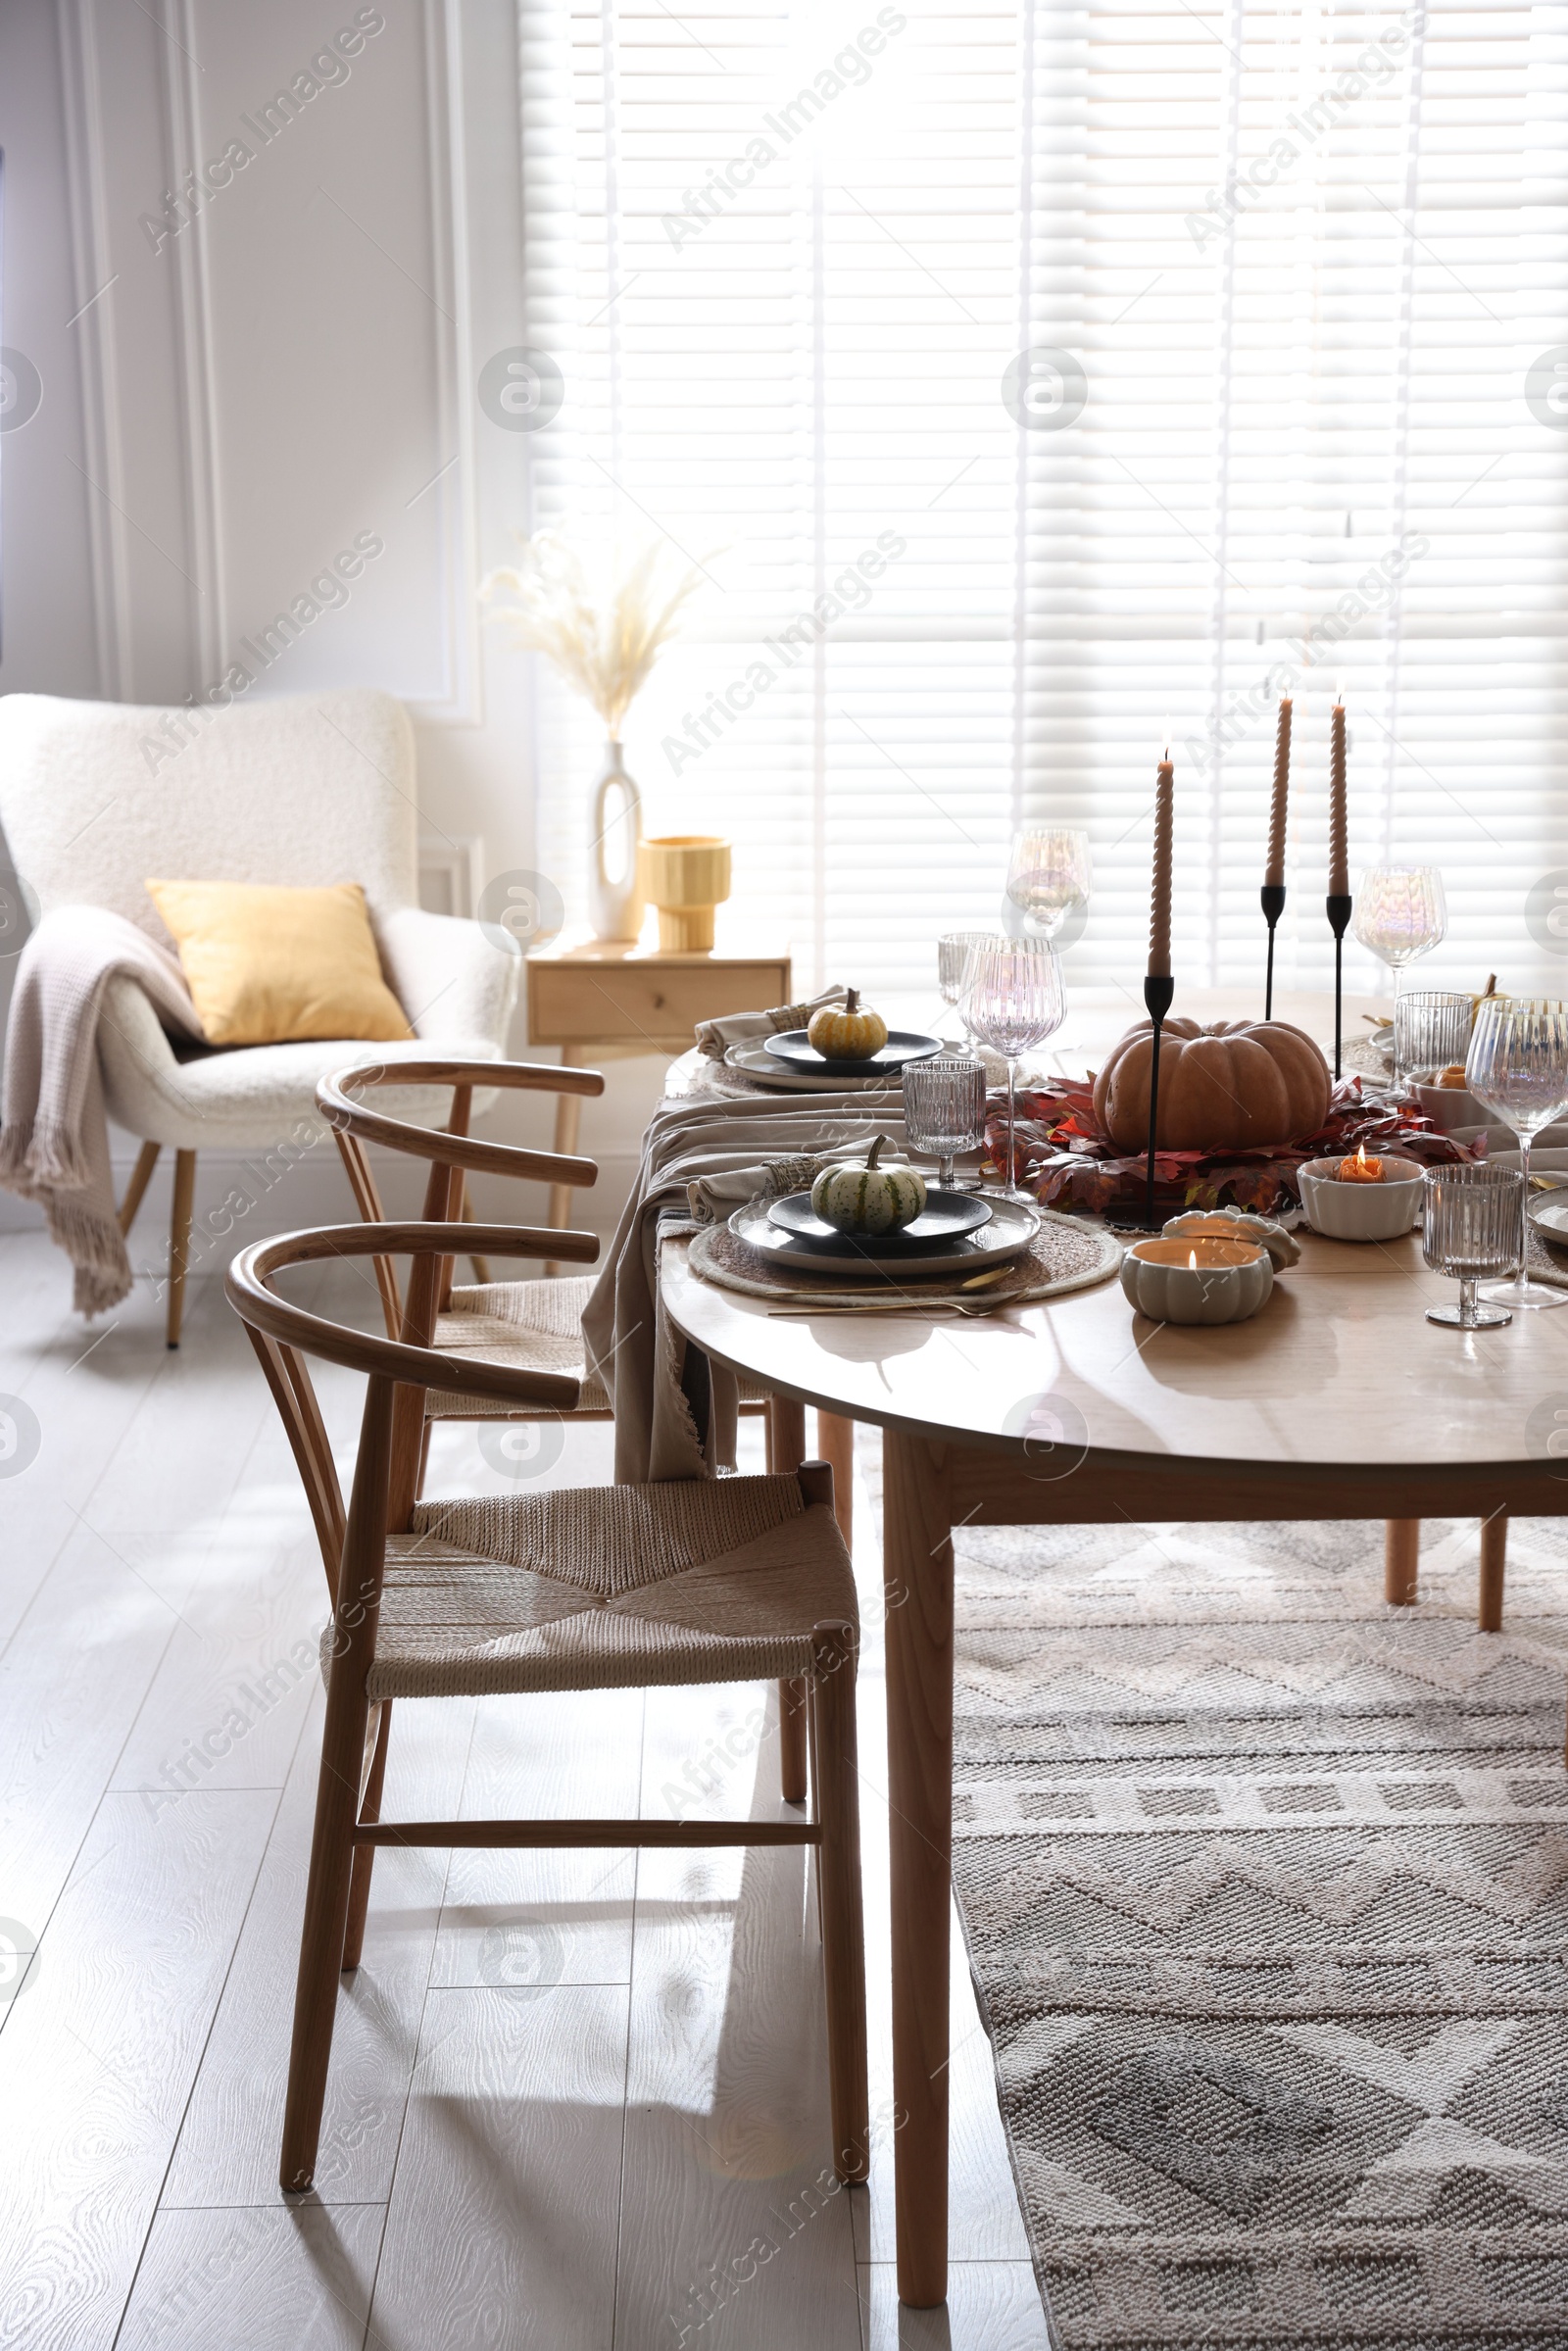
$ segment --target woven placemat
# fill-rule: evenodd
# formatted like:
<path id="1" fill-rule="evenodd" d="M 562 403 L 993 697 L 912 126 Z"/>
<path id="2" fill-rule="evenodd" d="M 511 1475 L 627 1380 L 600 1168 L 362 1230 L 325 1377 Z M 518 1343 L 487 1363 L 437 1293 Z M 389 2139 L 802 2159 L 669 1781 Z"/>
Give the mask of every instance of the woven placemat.
<path id="1" fill-rule="evenodd" d="M 1103 1226 L 1049 1210 L 1041 1210 L 1042 1225 L 1027 1252 L 999 1272 L 983 1291 L 965 1293 L 960 1286 L 978 1270 L 972 1262 L 953 1274 L 900 1285 L 891 1276 L 881 1286 L 868 1280 L 849 1285 L 834 1275 L 776 1271 L 763 1255 L 719 1224 L 697 1231 L 687 1258 L 693 1273 L 720 1288 L 777 1301 L 796 1299 L 865 1304 L 874 1299 L 883 1286 L 889 1298 L 988 1306 L 1031 1302 L 1097 1285 L 1118 1271 L 1123 1247 Z"/>

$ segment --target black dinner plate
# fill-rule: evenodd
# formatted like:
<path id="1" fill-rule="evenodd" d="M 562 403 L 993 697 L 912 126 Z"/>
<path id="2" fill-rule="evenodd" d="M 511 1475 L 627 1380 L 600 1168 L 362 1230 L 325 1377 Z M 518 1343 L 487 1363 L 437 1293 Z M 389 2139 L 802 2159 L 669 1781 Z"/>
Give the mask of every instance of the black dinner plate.
<path id="1" fill-rule="evenodd" d="M 915 1032 L 890 1031 L 886 1044 L 871 1058 L 856 1060 L 829 1059 L 809 1045 L 808 1032 L 802 1028 L 764 1039 L 765 1050 L 794 1071 L 810 1076 L 839 1075 L 848 1078 L 869 1078 L 896 1074 L 911 1061 L 927 1058 L 943 1050 L 941 1039 Z"/>
<path id="2" fill-rule="evenodd" d="M 951 1243 L 992 1221 L 992 1203 L 978 1196 L 931 1188 L 922 1214 L 895 1232 L 847 1234 L 829 1225 L 811 1209 L 809 1192 L 794 1193 L 769 1204 L 767 1221 L 836 1254 L 863 1255 L 868 1249 L 880 1258 Z"/>

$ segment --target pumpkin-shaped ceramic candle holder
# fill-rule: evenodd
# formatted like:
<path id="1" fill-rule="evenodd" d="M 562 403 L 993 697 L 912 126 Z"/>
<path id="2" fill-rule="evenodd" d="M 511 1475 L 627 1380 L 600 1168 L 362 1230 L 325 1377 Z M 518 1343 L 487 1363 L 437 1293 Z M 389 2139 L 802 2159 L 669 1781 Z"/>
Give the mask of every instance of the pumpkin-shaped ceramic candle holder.
<path id="1" fill-rule="evenodd" d="M 1304 1162 L 1298 1174 L 1303 1208 L 1311 1228 L 1324 1237 L 1351 1242 L 1385 1242 L 1399 1238 L 1423 1218 L 1423 1169 L 1417 1162 L 1383 1153 L 1380 1159 L 1381 1181 L 1344 1179 L 1339 1172 L 1345 1161 L 1335 1156 Z"/>
<path id="2" fill-rule="evenodd" d="M 1124 1255 L 1120 1270 L 1121 1288 L 1138 1311 L 1154 1321 L 1192 1325 L 1223 1325 L 1248 1319 L 1258 1311 L 1271 1294 L 1275 1269 L 1267 1250 L 1258 1245 L 1226 1238 L 1184 1236 L 1138 1241 Z"/>
<path id="3" fill-rule="evenodd" d="M 710 951 L 714 943 L 714 910 L 731 893 L 731 845 L 725 838 L 710 836 L 671 836 L 641 840 L 638 851 L 638 871 L 643 896 L 659 910 L 660 947 L 663 953 L 698 953 Z"/>

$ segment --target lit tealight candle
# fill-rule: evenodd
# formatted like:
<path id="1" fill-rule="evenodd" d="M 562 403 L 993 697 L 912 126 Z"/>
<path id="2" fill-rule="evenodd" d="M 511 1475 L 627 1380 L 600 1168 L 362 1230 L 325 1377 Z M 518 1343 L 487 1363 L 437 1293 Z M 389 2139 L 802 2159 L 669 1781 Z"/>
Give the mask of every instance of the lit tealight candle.
<path id="1" fill-rule="evenodd" d="M 1273 1265 L 1267 1251 L 1250 1243 L 1220 1237 L 1200 1236 L 1189 1239 L 1152 1239 L 1136 1243 L 1122 1259 L 1121 1276 L 1123 1291 L 1138 1310 L 1156 1321 L 1185 1324 L 1224 1324 L 1248 1318 L 1263 1304 L 1272 1290 Z"/>
<path id="2" fill-rule="evenodd" d="M 1354 1183 L 1382 1183 L 1385 1179 L 1384 1165 L 1380 1157 L 1368 1157 L 1363 1145 L 1359 1145 L 1354 1157 L 1347 1156 L 1340 1161 L 1337 1172 L 1339 1181 Z"/>

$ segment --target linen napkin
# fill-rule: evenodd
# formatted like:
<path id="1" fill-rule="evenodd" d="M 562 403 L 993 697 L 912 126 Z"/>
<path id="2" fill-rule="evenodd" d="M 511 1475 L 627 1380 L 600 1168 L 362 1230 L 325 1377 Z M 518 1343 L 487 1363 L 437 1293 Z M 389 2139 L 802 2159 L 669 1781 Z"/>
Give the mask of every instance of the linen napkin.
<path id="1" fill-rule="evenodd" d="M 903 1114 L 886 1100 L 850 1094 L 732 1099 L 706 1095 L 668 1102 L 656 1111 L 646 1132 L 638 1174 L 582 1321 L 587 1356 L 608 1390 L 614 1409 L 616 1482 L 640 1483 L 708 1476 L 734 1464 L 738 1389 L 734 1375 L 691 1347 L 666 1315 L 659 1288 L 660 1240 L 716 1219 L 771 1183 L 783 1191 L 802 1188 L 796 1172 L 849 1150 L 864 1150 L 879 1132 L 900 1149 L 906 1144 Z"/>
<path id="2" fill-rule="evenodd" d="M 844 1002 L 847 994 L 845 986 L 834 984 L 810 1001 L 776 1007 L 762 1012 L 744 1012 L 698 1022 L 695 1031 L 696 1046 L 706 1057 L 721 1060 L 732 1045 L 807 1027 L 813 1011 L 825 1005 Z"/>

